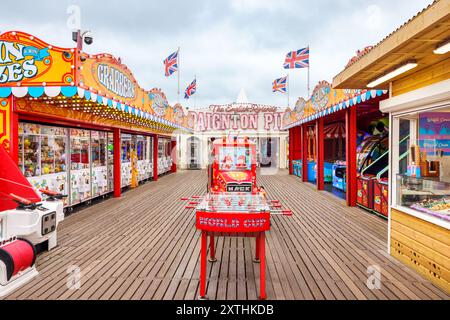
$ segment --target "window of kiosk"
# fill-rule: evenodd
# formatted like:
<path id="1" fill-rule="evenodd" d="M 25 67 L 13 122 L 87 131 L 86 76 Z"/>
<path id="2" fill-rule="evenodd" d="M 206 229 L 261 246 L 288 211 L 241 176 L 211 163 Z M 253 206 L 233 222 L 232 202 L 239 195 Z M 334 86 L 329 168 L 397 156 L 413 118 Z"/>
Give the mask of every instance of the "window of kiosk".
<path id="1" fill-rule="evenodd" d="M 127 135 L 122 135 L 121 144 L 121 162 L 123 163 L 127 163 L 131 161 L 131 136 Z"/>
<path id="2" fill-rule="evenodd" d="M 251 149 L 247 147 L 236 147 L 219 147 L 218 153 L 218 157 L 219 169 L 223 171 L 240 171 L 251 170 L 251 165 L 252 161 L 251 156 Z"/>
<path id="3" fill-rule="evenodd" d="M 399 139 L 394 144 L 396 151 L 396 181 L 394 185 L 396 189 L 395 205 L 408 208 L 443 220 L 450 221 L 450 107 L 446 107 L 408 114 L 397 118 L 395 129 Z"/>
<path id="4" fill-rule="evenodd" d="M 136 150 L 137 154 L 137 159 L 140 160 L 145 160 L 145 142 L 144 137 L 140 136 L 138 136 L 137 141 L 137 146 Z"/>
<path id="5" fill-rule="evenodd" d="M 19 125 L 19 167 L 22 171 L 25 177 L 33 177 L 41 175 L 41 161 L 40 144 L 41 140 L 40 133 L 41 126 L 37 124 L 24 123 L 20 122 Z"/>
<path id="6" fill-rule="evenodd" d="M 93 167 L 97 167 L 106 166 L 106 134 L 105 132 L 101 132 L 93 131 L 91 134 L 91 147 L 92 161 L 92 165 Z"/>
<path id="7" fill-rule="evenodd" d="M 87 130 L 71 129 L 70 134 L 70 146 L 71 150 L 70 154 L 71 162 L 71 170 L 76 170 L 89 169 L 90 165 L 89 147 L 90 141 L 90 132 Z"/>
<path id="8" fill-rule="evenodd" d="M 63 128 L 45 126 L 41 126 L 41 174 L 50 174 L 64 172 L 66 171 L 66 145 L 67 129 Z"/>

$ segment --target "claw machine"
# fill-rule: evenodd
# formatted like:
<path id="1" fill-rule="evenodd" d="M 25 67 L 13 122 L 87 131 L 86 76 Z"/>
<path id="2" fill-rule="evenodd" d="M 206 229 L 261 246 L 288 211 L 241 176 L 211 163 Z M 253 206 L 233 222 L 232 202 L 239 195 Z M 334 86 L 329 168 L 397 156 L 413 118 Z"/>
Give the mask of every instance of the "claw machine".
<path id="1" fill-rule="evenodd" d="M 102 131 L 91 131 L 91 154 L 92 172 L 91 176 L 92 182 L 92 198 L 97 197 L 108 193 L 108 177 L 107 154 L 107 133 Z"/>
<path id="2" fill-rule="evenodd" d="M 132 138 L 131 134 L 122 134 L 121 137 L 121 187 L 125 187 L 131 185 L 131 160 L 132 142 Z"/>
<path id="3" fill-rule="evenodd" d="M 91 174 L 90 151 L 90 131 L 81 129 L 71 128 L 70 131 L 70 204 L 73 205 L 92 199 L 91 186 Z"/>
<path id="4" fill-rule="evenodd" d="M 138 180 L 141 181 L 148 179 L 152 170 L 150 156 L 150 137 L 142 136 L 136 136 L 136 150 L 137 156 Z"/>
<path id="5" fill-rule="evenodd" d="M 68 158 L 67 154 L 68 148 L 68 129 L 31 123 L 19 122 L 19 167 L 24 175 L 28 180 L 35 190 L 44 189 L 48 189 L 56 191 L 63 194 L 68 194 L 69 189 L 68 180 Z M 69 203 L 67 199 L 63 200 L 66 207 Z"/>
<path id="6" fill-rule="evenodd" d="M 108 192 L 112 192 L 114 189 L 114 148 L 113 133 L 108 131 L 107 136 L 107 155 L 108 175 Z"/>

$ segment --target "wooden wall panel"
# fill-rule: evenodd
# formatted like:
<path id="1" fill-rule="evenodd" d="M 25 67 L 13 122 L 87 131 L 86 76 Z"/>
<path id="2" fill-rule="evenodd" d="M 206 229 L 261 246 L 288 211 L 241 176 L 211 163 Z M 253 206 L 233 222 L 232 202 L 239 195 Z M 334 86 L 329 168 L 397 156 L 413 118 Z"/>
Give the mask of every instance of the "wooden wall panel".
<path id="1" fill-rule="evenodd" d="M 391 254 L 401 261 L 414 269 L 434 283 L 450 293 L 450 230 L 435 225 L 392 208 L 391 215 Z"/>

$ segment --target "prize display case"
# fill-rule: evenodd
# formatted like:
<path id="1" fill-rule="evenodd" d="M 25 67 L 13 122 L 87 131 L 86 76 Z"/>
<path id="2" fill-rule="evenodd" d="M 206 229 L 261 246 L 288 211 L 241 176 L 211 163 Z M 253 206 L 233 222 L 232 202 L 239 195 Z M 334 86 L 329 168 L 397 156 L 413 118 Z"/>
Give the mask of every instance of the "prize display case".
<path id="1" fill-rule="evenodd" d="M 108 191 L 111 191 L 110 192 L 114 190 L 114 148 L 113 133 L 109 132 L 108 131 L 107 137 L 108 141 L 107 148 L 107 154 L 108 174 Z"/>
<path id="2" fill-rule="evenodd" d="M 398 205 L 416 210 L 442 219 L 450 222 L 450 180 L 445 181 L 432 177 L 413 177 L 406 174 L 397 174 L 397 181 L 398 191 L 397 197 Z"/>
<path id="3" fill-rule="evenodd" d="M 163 174 L 169 172 L 171 169 L 172 164 L 171 151 L 171 141 L 168 139 L 163 138 L 158 141 L 158 174 Z"/>
<path id="4" fill-rule="evenodd" d="M 132 142 L 131 135 L 129 134 L 122 134 L 121 137 L 121 186 L 124 187 L 131 185 L 131 158 Z"/>
<path id="5" fill-rule="evenodd" d="M 137 158 L 138 180 L 141 181 L 145 180 L 151 177 L 152 173 L 151 158 L 151 137 L 137 136 L 136 139 L 136 148 Z"/>
<path id="6" fill-rule="evenodd" d="M 396 178 L 393 182 L 395 193 L 393 203 L 396 209 L 406 208 L 438 218 L 435 223 L 442 223 L 450 221 L 450 122 L 450 107 L 443 107 L 430 110 L 399 116 L 395 129 L 398 135 L 398 143 L 394 144 L 393 164 L 396 174 Z"/>
<path id="7" fill-rule="evenodd" d="M 41 188 L 53 190 L 64 194 L 68 194 L 68 173 L 67 142 L 68 132 L 66 128 L 48 126 L 21 122 L 19 125 L 19 166 L 25 176 L 36 190 Z M 69 204 L 66 198 L 64 204 Z"/>
<path id="8" fill-rule="evenodd" d="M 92 195 L 91 190 L 91 175 L 90 152 L 90 130 L 76 129 L 72 128 L 70 132 L 70 204 L 73 205 L 91 199 Z"/>
<path id="9" fill-rule="evenodd" d="M 165 156 L 164 149 L 164 139 L 159 139 L 158 142 L 158 175 L 162 174 L 165 172 L 164 163 Z"/>
<path id="10" fill-rule="evenodd" d="M 92 181 L 92 197 L 99 196 L 108 193 L 108 175 L 107 152 L 107 132 L 91 131 L 91 145 L 92 173 L 91 177 Z"/>

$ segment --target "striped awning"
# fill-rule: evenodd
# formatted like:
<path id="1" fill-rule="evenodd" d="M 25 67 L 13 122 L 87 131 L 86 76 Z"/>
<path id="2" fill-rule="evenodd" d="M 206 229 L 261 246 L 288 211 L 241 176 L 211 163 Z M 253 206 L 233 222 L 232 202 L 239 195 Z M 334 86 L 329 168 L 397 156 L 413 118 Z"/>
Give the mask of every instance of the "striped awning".
<path id="1" fill-rule="evenodd" d="M 346 100 L 340 102 L 336 104 L 318 111 L 299 120 L 291 123 L 282 128 L 286 130 L 317 119 L 331 114 L 348 108 L 354 105 L 361 104 L 359 103 L 365 102 L 380 96 L 387 93 L 387 90 L 367 90 L 353 97 Z"/>
<path id="2" fill-rule="evenodd" d="M 192 130 L 183 126 L 142 110 L 134 106 L 128 105 L 115 100 L 111 99 L 77 86 L 45 86 L 40 87 L 0 87 L 0 98 L 6 98 L 12 95 L 18 98 L 29 96 L 33 98 L 38 98 L 44 96 L 52 98 L 61 95 L 68 98 L 76 97 L 83 98 L 87 101 L 91 101 L 98 104 L 110 107 L 131 115 L 152 121 L 176 129 L 192 132 Z"/>

